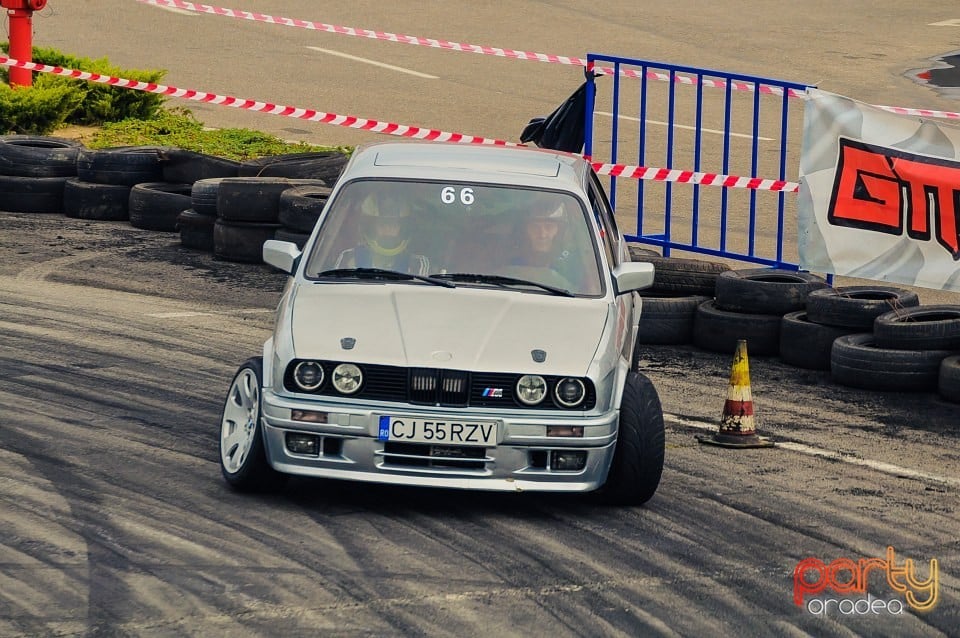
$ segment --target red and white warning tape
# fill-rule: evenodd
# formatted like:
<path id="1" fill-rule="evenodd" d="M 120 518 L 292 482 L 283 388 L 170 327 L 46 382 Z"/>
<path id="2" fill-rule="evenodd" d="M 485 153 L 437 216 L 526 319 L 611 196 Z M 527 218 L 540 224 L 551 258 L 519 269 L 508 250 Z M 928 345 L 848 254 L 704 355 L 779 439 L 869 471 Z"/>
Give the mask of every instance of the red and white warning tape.
<path id="1" fill-rule="evenodd" d="M 615 69 L 607 67 L 595 67 L 582 58 L 508 49 L 385 32 L 270 15 L 178 0 L 138 0 L 139 2 L 152 5 L 272 24 L 415 45 L 515 59 L 587 67 L 588 71 L 609 75 L 617 73 Z M 707 78 L 698 79 L 687 75 L 662 73 L 648 70 L 645 74 L 628 68 L 619 70 L 621 76 L 671 82 L 687 85 L 701 85 L 711 88 L 726 89 L 726 81 Z M 936 118 L 960 119 L 960 113 L 953 112 L 899 107 L 876 106 L 881 109 L 896 113 Z M 758 91 L 763 94 L 783 96 L 783 88 L 762 84 L 734 81 L 729 84 L 732 90 L 749 92 Z M 787 96 L 797 98 L 805 98 L 805 91 L 788 89 Z"/>
<path id="2" fill-rule="evenodd" d="M 717 186 L 728 188 L 741 188 L 780 192 L 796 192 L 800 189 L 798 183 L 786 181 L 699 172 L 686 170 L 594 163 L 593 167 L 598 174 L 647 180 L 662 181 Z"/>
<path id="3" fill-rule="evenodd" d="M 0 55 L 0 65 L 25 69 L 157 94 L 288 117 L 374 132 L 425 140 L 488 145 L 518 145 L 501 140 L 391 123 L 345 115 L 341 115 L 302 108 L 275 104 L 156 84 L 29 62 L 21 61 Z"/>
<path id="4" fill-rule="evenodd" d="M 485 145 L 518 146 L 523 145 L 506 141 L 380 121 L 258 101 L 151 83 L 18 60 L 0 55 L 0 66 L 14 67 L 113 86 L 281 116 L 386 134 L 424 140 Z M 592 163 L 598 174 L 649 180 L 667 181 L 759 190 L 786 191 L 796 190 L 797 185 L 790 182 L 660 168 L 598 163 Z"/>

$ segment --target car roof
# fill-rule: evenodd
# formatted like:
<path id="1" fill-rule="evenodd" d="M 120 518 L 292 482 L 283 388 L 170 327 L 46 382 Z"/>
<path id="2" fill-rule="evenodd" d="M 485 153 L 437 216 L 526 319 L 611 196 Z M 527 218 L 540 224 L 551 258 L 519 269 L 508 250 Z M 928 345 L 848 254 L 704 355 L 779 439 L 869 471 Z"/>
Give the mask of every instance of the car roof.
<path id="1" fill-rule="evenodd" d="M 407 142 L 378 142 L 361 146 L 356 149 L 341 178 L 425 178 L 444 180 L 463 180 L 566 190 L 583 191 L 591 165 L 581 157 L 574 154 L 544 149 L 515 146 L 502 146 L 433 142 L 411 141 Z"/>

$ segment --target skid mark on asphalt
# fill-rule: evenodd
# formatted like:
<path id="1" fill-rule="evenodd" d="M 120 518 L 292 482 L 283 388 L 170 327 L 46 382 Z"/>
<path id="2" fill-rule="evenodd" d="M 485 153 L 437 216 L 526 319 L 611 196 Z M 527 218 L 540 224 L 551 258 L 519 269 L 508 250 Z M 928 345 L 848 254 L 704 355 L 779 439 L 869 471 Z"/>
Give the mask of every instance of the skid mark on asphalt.
<path id="1" fill-rule="evenodd" d="M 16 281 L 37 282 L 41 282 L 54 273 L 65 268 L 87 261 L 93 260 L 102 256 L 107 253 L 91 252 L 84 252 L 86 253 L 53 259 L 42 262 L 23 270 L 16 275 Z"/>
<path id="2" fill-rule="evenodd" d="M 274 312 L 274 309 L 250 308 L 252 309 L 241 309 L 226 311 L 186 311 L 172 312 L 146 313 L 146 316 L 163 319 L 184 318 L 202 316 L 232 315 L 239 314 L 264 314 Z"/>
<path id="3" fill-rule="evenodd" d="M 802 454 L 869 468 L 892 476 L 907 478 L 930 482 L 956 487 L 960 487 L 960 479 L 956 478 L 937 475 L 876 460 L 863 458 L 849 453 L 818 448 L 801 443 L 786 441 L 777 441 L 775 447 Z M 701 430 L 718 431 L 718 424 L 665 413 L 664 420 L 682 427 Z"/>

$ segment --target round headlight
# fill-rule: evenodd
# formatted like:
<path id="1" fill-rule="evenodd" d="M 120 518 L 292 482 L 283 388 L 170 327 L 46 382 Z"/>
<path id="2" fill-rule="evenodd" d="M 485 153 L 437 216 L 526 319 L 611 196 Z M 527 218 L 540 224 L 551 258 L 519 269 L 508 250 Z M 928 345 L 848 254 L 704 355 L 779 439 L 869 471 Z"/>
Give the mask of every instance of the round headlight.
<path id="1" fill-rule="evenodd" d="M 317 389 L 323 384 L 324 378 L 323 368 L 316 361 L 302 361 L 296 365 L 293 374 L 293 378 L 297 386 L 301 389 L 307 391 L 312 391 Z"/>
<path id="2" fill-rule="evenodd" d="M 556 386 L 554 392 L 555 397 L 558 403 L 564 407 L 569 408 L 579 405 L 584 399 L 586 393 L 584 384 L 582 380 L 575 378 L 564 378 L 559 381 Z"/>
<path id="3" fill-rule="evenodd" d="M 545 397 L 547 390 L 547 385 L 543 377 L 536 375 L 524 375 L 518 381 L 516 385 L 516 393 L 519 400 L 525 404 L 530 405 L 535 405 L 540 403 Z"/>
<path id="4" fill-rule="evenodd" d="M 363 378 L 362 372 L 357 365 L 350 363 L 342 363 L 335 367 L 332 376 L 332 381 L 333 385 L 337 391 L 343 394 L 351 394 L 355 392 L 360 388 Z"/>

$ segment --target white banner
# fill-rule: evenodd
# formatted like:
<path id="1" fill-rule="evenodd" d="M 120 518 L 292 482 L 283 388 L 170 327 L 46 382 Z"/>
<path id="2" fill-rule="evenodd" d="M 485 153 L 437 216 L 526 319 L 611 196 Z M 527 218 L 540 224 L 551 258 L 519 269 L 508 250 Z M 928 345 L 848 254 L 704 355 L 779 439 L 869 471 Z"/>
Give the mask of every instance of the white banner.
<path id="1" fill-rule="evenodd" d="M 960 292 L 960 128 L 950 123 L 891 113 L 845 97 L 810 88 L 805 106 L 798 209 L 800 269 Z"/>

